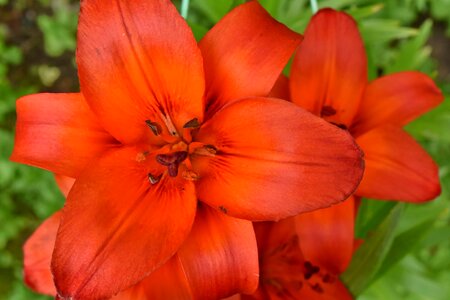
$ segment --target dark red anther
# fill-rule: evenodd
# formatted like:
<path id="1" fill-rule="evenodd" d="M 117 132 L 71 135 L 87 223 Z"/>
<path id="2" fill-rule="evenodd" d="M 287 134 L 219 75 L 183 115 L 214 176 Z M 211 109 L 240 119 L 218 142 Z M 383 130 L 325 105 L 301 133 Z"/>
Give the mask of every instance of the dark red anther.
<path id="1" fill-rule="evenodd" d="M 178 174 L 178 170 L 179 164 L 185 160 L 189 154 L 185 151 L 178 151 L 173 153 L 165 154 L 160 154 L 156 155 L 156 161 L 164 166 L 168 166 L 168 172 L 171 177 L 176 177 Z"/>
<path id="2" fill-rule="evenodd" d="M 155 136 L 158 136 L 162 131 L 161 127 L 158 123 L 150 121 L 151 120 L 145 120 L 146 125 L 149 127 Z"/>
<path id="3" fill-rule="evenodd" d="M 321 112 L 321 116 L 323 117 L 327 117 L 335 115 L 338 112 L 331 106 L 323 106 Z"/>
<path id="4" fill-rule="evenodd" d="M 305 271 L 304 274 L 304 278 L 307 280 L 311 278 L 312 276 L 320 271 L 320 268 L 311 264 L 309 261 L 305 261 L 307 262 L 304 262 Z"/>
<path id="5" fill-rule="evenodd" d="M 186 123 L 183 127 L 184 128 L 196 128 L 200 127 L 200 124 L 197 118 L 195 118 L 191 120 Z"/>

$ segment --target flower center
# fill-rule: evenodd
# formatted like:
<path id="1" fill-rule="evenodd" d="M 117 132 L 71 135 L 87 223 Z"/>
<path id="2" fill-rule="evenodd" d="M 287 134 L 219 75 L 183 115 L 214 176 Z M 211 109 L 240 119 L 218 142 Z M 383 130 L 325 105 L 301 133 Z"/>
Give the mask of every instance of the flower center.
<path id="1" fill-rule="evenodd" d="M 197 130 L 201 125 L 197 118 L 187 121 L 179 133 L 169 118 L 164 118 L 164 125 L 150 120 L 145 120 L 146 125 L 154 135 L 160 137 L 163 142 L 160 146 L 160 149 L 155 151 L 145 151 L 139 154 L 137 158 L 138 161 L 145 161 L 147 156 L 154 157 L 159 164 L 167 168 L 167 174 L 171 177 L 177 177 L 180 172 L 184 179 L 194 181 L 199 179 L 198 173 L 192 170 L 191 155 L 215 156 L 216 152 L 218 151 L 216 147 L 212 145 L 206 145 L 200 142 L 193 141 L 193 137 L 192 132 Z M 158 183 L 166 172 L 156 171 L 148 174 L 149 183 L 154 184 Z M 167 131 L 163 130 L 167 127 Z"/>
<path id="2" fill-rule="evenodd" d="M 168 169 L 168 174 L 172 177 L 176 177 L 178 174 L 178 170 L 180 163 L 182 163 L 188 156 L 188 152 L 184 151 L 178 151 L 173 153 L 165 154 L 157 154 L 156 157 L 156 161 L 162 165 L 167 167 Z"/>

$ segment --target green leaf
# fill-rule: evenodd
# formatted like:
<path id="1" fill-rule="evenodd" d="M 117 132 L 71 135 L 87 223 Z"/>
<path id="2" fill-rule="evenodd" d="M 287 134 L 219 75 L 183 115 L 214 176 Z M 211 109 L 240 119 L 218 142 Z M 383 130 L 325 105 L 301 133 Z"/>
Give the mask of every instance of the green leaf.
<path id="1" fill-rule="evenodd" d="M 356 224 L 356 236 L 359 238 L 365 238 L 369 231 L 374 230 L 385 219 L 388 214 L 395 206 L 397 202 L 386 201 L 382 201 L 367 199 L 363 199 L 359 208 Z"/>
<path id="2" fill-rule="evenodd" d="M 390 212 L 380 225 L 371 233 L 355 253 L 349 267 L 342 275 L 342 279 L 349 289 L 354 295 L 358 295 L 369 286 L 380 267 L 391 246 L 394 236 L 396 227 L 403 209 L 403 204 L 398 203 Z"/>
<path id="3" fill-rule="evenodd" d="M 397 263 L 410 252 L 412 252 L 420 243 L 431 229 L 434 222 L 434 218 L 433 220 L 429 220 L 418 225 L 398 235 L 394 240 L 391 248 L 374 279 L 376 279 L 384 275 L 384 273 Z"/>

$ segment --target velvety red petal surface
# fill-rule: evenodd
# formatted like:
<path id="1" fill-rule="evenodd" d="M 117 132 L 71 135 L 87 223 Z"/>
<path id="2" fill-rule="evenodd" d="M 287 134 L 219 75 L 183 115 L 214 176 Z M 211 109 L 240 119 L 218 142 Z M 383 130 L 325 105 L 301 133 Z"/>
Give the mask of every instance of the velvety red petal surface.
<path id="1" fill-rule="evenodd" d="M 301 36 L 288 29 L 285 25 L 279 23 L 268 14 L 257 1 L 251 1 L 236 8 L 228 14 L 211 29 L 199 43 L 204 59 L 206 82 L 206 96 L 207 114 L 209 118 L 225 104 L 231 101 L 245 97 L 258 96 L 267 96 L 281 72 L 301 40 Z"/>
<path id="2" fill-rule="evenodd" d="M 54 296 L 56 292 L 55 286 L 53 281 L 53 277 L 50 270 L 51 259 L 57 232 L 60 222 L 61 213 L 57 212 L 41 224 L 38 228 L 30 237 L 24 245 L 23 249 L 24 253 L 24 281 L 28 286 L 37 292 Z"/>
<path id="3" fill-rule="evenodd" d="M 137 285 L 119 294 L 114 300 L 152 299 L 156 300 L 177 299 L 219 299 L 238 292 L 252 292 L 257 288 L 259 272 L 256 240 L 251 222 L 232 218 L 204 205 L 198 207 L 196 218 L 191 233 L 176 255 L 167 263 L 154 272 Z"/>
<path id="4" fill-rule="evenodd" d="M 358 195 L 370 198 L 405 201 L 410 202 L 420 202 L 433 199 L 439 195 L 441 190 L 439 180 L 438 171 L 438 167 L 432 159 L 418 143 L 403 130 L 395 126 L 385 126 L 370 131 L 357 138 L 357 141 L 365 153 L 366 169 L 362 182 L 357 191 Z"/>
<path id="5" fill-rule="evenodd" d="M 122 148 L 107 153 L 96 162 L 91 164 L 77 179 L 68 196 L 57 237 L 52 262 L 52 269 L 59 294 L 64 297 L 77 299 L 100 299 L 109 297 L 141 280 L 155 269 L 167 261 L 178 249 L 189 234 L 194 219 L 197 202 L 193 184 L 187 180 L 163 177 L 158 184 L 152 186 L 147 177 L 148 171 L 144 162 L 135 159 L 138 152 L 132 149 Z"/>
<path id="6" fill-rule="evenodd" d="M 191 234 L 180 249 L 178 253 L 195 299 L 219 299 L 238 292 L 247 293 L 253 292 L 257 289 L 259 275 L 257 246 L 253 227 L 250 221 L 232 218 L 205 205 L 198 206 L 196 218 Z"/>
<path id="7" fill-rule="evenodd" d="M 301 214 L 295 217 L 297 233 L 298 233 L 300 247 L 304 257 L 315 265 L 325 268 L 329 272 L 335 275 L 341 274 L 347 267 L 352 257 L 354 246 L 354 225 L 355 209 L 353 196 L 343 202 L 333 206 L 307 213 Z"/>
<path id="8" fill-rule="evenodd" d="M 216 146 L 218 151 L 214 157 L 192 157 L 193 167 L 200 173 L 200 178 L 196 185 L 199 199 L 231 216 L 253 220 L 273 220 L 328 206 L 345 199 L 353 192 L 361 178 L 363 170 L 362 154 L 349 134 L 287 101 L 265 98 L 253 98 L 235 102 L 223 109 L 201 127 L 195 140 Z"/>
<path id="9" fill-rule="evenodd" d="M 36 94 L 23 97 L 18 100 L 16 105 L 17 119 L 15 141 L 11 160 L 22 163 L 46 169 L 59 174 L 68 176 L 75 177 L 83 170 L 89 161 L 117 143 L 98 123 L 86 104 L 81 93 L 71 94 Z"/>
<path id="10" fill-rule="evenodd" d="M 367 83 L 367 61 L 362 40 L 355 22 L 349 15 L 329 9 L 322 9 L 312 18 L 305 32 L 304 38 L 293 61 L 290 78 L 291 98 L 293 102 L 317 115 L 322 117 L 331 122 L 349 127 L 356 113 L 363 94 L 364 89 Z"/>
<path id="11" fill-rule="evenodd" d="M 366 90 L 355 120 L 351 127 L 351 131 L 358 135 L 362 134 L 376 127 L 388 124 L 403 126 L 419 116 L 435 107 L 443 101 L 444 97 L 431 78 L 419 72 L 401 72 L 394 74 L 388 75 L 375 80 L 369 84 Z"/>
<path id="12" fill-rule="evenodd" d="M 137 0 L 133 1 L 121 0 L 110 1 L 107 6 L 103 0 L 82 1 L 78 29 L 77 59 L 81 89 L 91 107 L 104 126 L 119 140 L 124 143 L 131 143 L 139 141 L 157 140 L 145 125 L 145 120 L 168 125 L 170 131 L 176 130 L 180 131 L 185 123 L 196 117 L 201 120 L 203 116 L 204 75 L 201 54 L 190 28 L 169 0 Z"/>

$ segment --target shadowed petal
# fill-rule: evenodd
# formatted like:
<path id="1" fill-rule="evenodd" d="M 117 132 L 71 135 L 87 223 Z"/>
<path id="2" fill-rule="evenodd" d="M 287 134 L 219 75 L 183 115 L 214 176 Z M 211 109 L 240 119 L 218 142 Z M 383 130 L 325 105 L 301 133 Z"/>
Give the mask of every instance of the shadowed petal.
<path id="1" fill-rule="evenodd" d="M 386 124 L 390 124 L 402 126 L 405 125 L 419 116 L 433 108 L 443 101 L 443 96 L 432 80 L 424 74 L 417 72 L 402 72 L 394 74 L 388 75 L 375 80 L 369 84 L 366 90 L 357 115 L 351 129 L 355 134 L 360 135 L 378 126 L 382 126 Z"/>
<path id="2" fill-rule="evenodd" d="M 207 92 L 206 97 L 207 113 L 209 118 L 225 104 L 231 101 L 245 97 L 258 96 L 267 96 L 281 72 L 301 40 L 301 36 L 291 31 L 287 27 L 273 19 L 261 6 L 257 1 L 251 1 L 236 8 L 227 15 L 210 30 L 200 42 L 200 46 L 204 59 Z"/>
<path id="3" fill-rule="evenodd" d="M 349 15 L 329 9 L 323 9 L 313 16 L 305 32 L 304 39 L 295 56 L 291 69 L 290 84 L 292 101 L 300 106 L 330 122 L 349 127 L 355 115 L 362 97 L 364 89 L 367 83 L 367 61 L 362 40 L 355 22 Z"/>
<path id="4" fill-rule="evenodd" d="M 53 278 L 50 269 L 51 259 L 57 232 L 60 222 L 61 213 L 57 212 L 43 222 L 33 234 L 29 238 L 23 247 L 24 255 L 24 280 L 27 285 L 28 286 L 37 292 L 53 296 L 57 293 L 54 285 Z"/>
<path id="5" fill-rule="evenodd" d="M 395 126 L 385 126 L 370 131 L 357 138 L 357 141 L 365 153 L 366 167 L 365 173 L 362 181 L 357 191 L 358 196 L 388 200 L 394 200 L 412 202 L 420 202 L 433 199 L 439 195 L 441 190 L 439 181 L 438 168 L 432 159 L 413 138 L 401 129 Z"/>
<path id="6" fill-rule="evenodd" d="M 120 293 L 110 300 L 146 300 L 150 299 L 155 300 L 166 300 L 170 299 L 185 300 L 190 300 L 194 299 L 182 265 L 177 254 L 175 254 L 171 259 L 162 266 L 156 270 L 150 275 L 134 286 Z"/>
<path id="7" fill-rule="evenodd" d="M 196 218 L 191 233 L 176 255 L 167 263 L 154 272 L 137 285 L 119 294 L 114 300 L 140 300 L 151 299 L 155 300 L 178 299 L 219 299 L 238 292 L 252 292 L 256 289 L 258 282 L 258 264 L 256 240 L 251 222 L 232 218 L 214 210 L 205 205 L 198 207 Z"/>
<path id="8" fill-rule="evenodd" d="M 329 272 L 335 275 L 341 274 L 347 267 L 352 257 L 354 246 L 354 229 L 355 213 L 354 198 L 351 197 L 343 202 L 333 206 L 311 212 L 301 214 L 295 217 L 296 227 L 300 242 L 300 247 L 303 254 L 306 259 L 316 265 L 323 267 Z"/>
<path id="9" fill-rule="evenodd" d="M 109 152 L 96 162 L 91 165 L 77 179 L 68 196 L 57 237 L 52 262 L 52 268 L 58 292 L 62 297 L 78 299 L 100 299 L 109 297 L 139 281 L 168 260 L 178 249 L 189 233 L 195 216 L 196 203 L 194 187 L 192 183 L 178 178 L 174 179 L 164 176 L 158 184 L 152 185 L 148 179 L 148 168 L 142 160 L 136 160 L 137 150 L 123 148 Z"/>
<path id="10" fill-rule="evenodd" d="M 176 130 L 180 131 L 185 123 L 194 118 L 202 119 L 203 114 L 204 77 L 201 53 L 189 27 L 169 0 L 137 0 L 133 1 L 119 0 L 110 1 L 107 6 L 102 0 L 82 1 L 78 30 L 77 59 L 81 89 L 91 107 L 104 126 L 121 142 L 126 143 L 156 139 L 145 125 L 145 119 L 162 124 L 172 124 Z"/>
<path id="11" fill-rule="evenodd" d="M 250 293 L 257 288 L 259 275 L 256 239 L 251 222 L 230 217 L 204 205 L 198 208 L 195 222 L 191 234 L 181 248 L 178 254 L 182 263 L 193 292 L 194 299 L 219 299 L 233 294 L 237 292 Z"/>
<path id="12" fill-rule="evenodd" d="M 57 174 L 54 175 L 55 179 L 55 180 L 62 194 L 67 198 L 67 196 L 73 186 L 75 182 L 75 179 L 73 178 Z"/>
<path id="13" fill-rule="evenodd" d="M 46 169 L 59 174 L 68 176 L 75 177 L 81 172 L 89 161 L 117 143 L 98 123 L 86 104 L 81 93 L 71 94 L 36 94 L 23 97 L 17 101 L 17 119 L 15 141 L 11 160 L 22 163 Z"/>
<path id="14" fill-rule="evenodd" d="M 235 102 L 220 111 L 200 128 L 195 140 L 217 147 L 218 151 L 214 157 L 202 156 L 193 156 L 192 164 L 201 176 L 197 184 L 197 195 L 201 200 L 231 216 L 253 220 L 273 220 L 328 206 L 345 199 L 353 192 L 361 178 L 363 170 L 362 154 L 348 133 L 325 121 L 286 101 L 266 98 L 253 98 Z"/>

